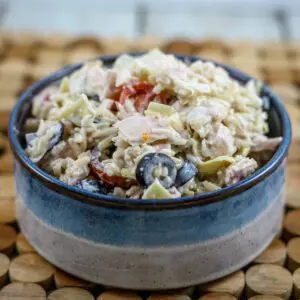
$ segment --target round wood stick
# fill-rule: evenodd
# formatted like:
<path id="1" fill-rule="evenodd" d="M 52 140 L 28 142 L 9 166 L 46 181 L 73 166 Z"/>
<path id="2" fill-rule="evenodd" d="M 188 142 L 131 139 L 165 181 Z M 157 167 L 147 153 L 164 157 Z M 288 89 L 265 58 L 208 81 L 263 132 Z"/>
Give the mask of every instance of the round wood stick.
<path id="1" fill-rule="evenodd" d="M 8 257 L 4 254 L 0 253 L 0 288 L 4 286 L 6 284 L 8 277 L 8 273 L 10 261 Z"/>
<path id="2" fill-rule="evenodd" d="M 91 289 L 96 286 L 94 283 L 91 283 L 80 279 L 62 271 L 57 269 L 54 276 L 54 280 L 56 288 L 71 287 L 79 287 L 87 289 Z"/>
<path id="3" fill-rule="evenodd" d="M 287 266 L 290 271 L 293 272 L 300 266 L 300 238 L 293 238 L 288 242 L 287 247 L 287 253 L 288 255 Z"/>
<path id="4" fill-rule="evenodd" d="M 175 39 L 171 41 L 170 41 L 166 44 L 163 47 L 165 51 L 174 53 L 191 54 L 193 51 L 193 45 L 190 41 L 183 39 Z"/>
<path id="5" fill-rule="evenodd" d="M 300 268 L 296 270 L 293 274 L 294 291 L 294 295 L 295 299 L 300 299 Z"/>
<path id="6" fill-rule="evenodd" d="M 196 289 L 196 287 L 194 286 L 191 287 L 189 287 L 178 289 L 167 291 L 165 291 L 166 294 L 171 293 L 171 294 L 182 295 L 186 295 L 190 297 L 191 299 L 195 293 Z"/>
<path id="7" fill-rule="evenodd" d="M 245 277 L 243 271 L 238 271 L 225 277 L 207 284 L 201 285 L 199 286 L 199 290 L 203 292 L 216 292 L 227 293 L 232 295 L 238 298 L 240 297 L 243 291 L 245 284 Z"/>
<path id="8" fill-rule="evenodd" d="M 298 210 L 293 210 L 288 212 L 285 217 L 284 224 L 284 236 L 286 240 L 288 240 L 293 237 L 296 236 L 300 236 L 300 209 L 296 209 Z"/>
<path id="9" fill-rule="evenodd" d="M 89 292 L 86 290 L 80 288 L 72 287 L 67 287 L 63 288 L 56 290 L 49 294 L 48 299 L 49 300 L 94 300 L 94 296 Z"/>
<path id="10" fill-rule="evenodd" d="M 42 287 L 36 284 L 30 283 L 26 283 L 16 282 L 8 285 L 3 288 L 0 292 L 0 300 L 46 300 L 46 293 Z"/>
<path id="11" fill-rule="evenodd" d="M 14 247 L 17 235 L 15 229 L 12 227 L 8 225 L 0 225 L 0 252 L 10 255 L 14 249 Z"/>
<path id="12" fill-rule="evenodd" d="M 1 174 L 0 179 L 0 197 L 15 197 L 15 187 L 14 176 L 11 174 Z"/>
<path id="13" fill-rule="evenodd" d="M 268 295 L 256 295 L 258 296 L 254 296 L 248 299 L 249 300 L 282 300 L 284 299 L 276 296 Z"/>
<path id="14" fill-rule="evenodd" d="M 237 300 L 237 298 L 229 294 L 225 293 L 211 293 L 207 294 L 199 298 L 199 300 Z"/>
<path id="15" fill-rule="evenodd" d="M 152 295 L 147 298 L 147 300 L 191 300 L 191 298 L 189 296 L 185 295 L 179 295 L 173 294 L 175 295 L 169 294 L 155 294 L 157 295 Z"/>
<path id="16" fill-rule="evenodd" d="M 8 142 L 4 147 L 5 151 L 3 155 L 0 155 L 0 172 L 1 174 L 6 173 L 12 173 L 13 171 L 13 156 L 10 150 L 9 149 Z M 1 142 L 0 144 L 0 148 L 4 149 L 1 146 Z M 0 82 L 0 87 L 2 83 L 1 84 L 1 79 Z"/>
<path id="17" fill-rule="evenodd" d="M 0 197 L 0 223 L 2 224 L 6 224 L 13 223 L 16 221 L 15 204 L 13 197 Z"/>
<path id="18" fill-rule="evenodd" d="M 268 295 L 272 295 L 280 297 L 284 299 L 289 299 L 292 291 L 293 284 L 292 280 L 292 276 L 289 271 L 280 266 L 276 265 L 266 264 L 260 264 L 251 267 L 246 273 L 246 286 L 247 296 L 250 297 L 259 294 Z"/>
<path id="19" fill-rule="evenodd" d="M 14 259 L 11 264 L 9 268 L 9 274 L 11 281 L 17 281 L 24 282 L 37 283 L 44 287 L 46 290 L 50 288 L 52 283 L 53 276 L 56 269 L 49 263 L 37 254 L 35 253 L 27 253 L 19 256 Z"/>
<path id="20" fill-rule="evenodd" d="M 195 295 L 196 288 L 195 286 L 191 286 L 191 287 L 182 288 L 169 290 L 162 290 L 158 292 L 154 292 L 153 291 L 152 296 L 159 296 L 161 297 L 162 295 L 166 296 L 168 295 L 173 297 L 174 295 L 178 296 L 183 295 L 190 296 L 188 297 L 193 298 L 194 293 Z"/>
<path id="21" fill-rule="evenodd" d="M 286 258 L 286 247 L 283 241 L 276 239 L 268 246 L 268 247 L 264 252 L 255 259 L 254 263 L 265 264 L 275 264 L 283 266 Z"/>
<path id="22" fill-rule="evenodd" d="M 117 290 L 113 290 L 109 291 L 106 291 L 101 294 L 97 297 L 97 300 L 142 300 L 142 299 L 137 293 L 129 291 Z"/>
<path id="23" fill-rule="evenodd" d="M 296 270 L 293 274 L 294 291 L 294 298 L 296 299 L 300 299 L 300 268 Z"/>
<path id="24" fill-rule="evenodd" d="M 23 233 L 19 233 L 17 237 L 16 244 L 16 248 L 19 254 L 21 254 L 35 252 L 35 250 L 29 243 L 24 236 Z"/>
<path id="25" fill-rule="evenodd" d="M 155 37 L 145 36 L 147 37 L 143 37 L 133 40 L 132 42 L 132 46 L 131 46 L 133 51 L 147 51 L 156 47 L 160 47 L 163 46 L 165 40 L 163 38 L 159 37 Z"/>

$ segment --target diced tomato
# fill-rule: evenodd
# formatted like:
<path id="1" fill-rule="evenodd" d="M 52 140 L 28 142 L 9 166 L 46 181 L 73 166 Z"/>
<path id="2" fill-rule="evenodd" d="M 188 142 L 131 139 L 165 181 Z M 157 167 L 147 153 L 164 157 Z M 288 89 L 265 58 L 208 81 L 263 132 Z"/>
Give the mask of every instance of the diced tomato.
<path id="1" fill-rule="evenodd" d="M 129 179 L 125 177 L 118 175 L 111 175 L 111 176 L 104 172 L 102 168 L 102 165 L 98 158 L 100 153 L 100 151 L 95 147 L 92 151 L 91 156 L 92 154 L 92 157 L 90 165 L 90 170 L 94 177 L 95 177 L 107 186 L 112 187 L 119 187 L 127 189 L 131 187 L 133 185 L 137 184 L 137 181 L 133 179 Z"/>
<path id="2" fill-rule="evenodd" d="M 135 98 L 135 104 L 134 102 L 135 107 L 138 112 L 143 113 L 143 112 L 148 106 L 150 101 L 151 102 L 153 100 L 156 95 L 154 93 L 150 92 L 150 93 L 144 95 L 140 95 Z"/>
<path id="3" fill-rule="evenodd" d="M 118 111 L 117 104 L 116 106 L 116 102 L 115 100 L 112 104 L 112 106 L 110 108 L 112 112 Z"/>
<path id="4" fill-rule="evenodd" d="M 132 83 L 132 88 L 138 93 L 143 93 L 152 92 L 152 91 L 154 87 L 152 84 L 144 82 L 138 81 Z"/>
<path id="5" fill-rule="evenodd" d="M 116 88 L 112 88 L 114 89 L 109 93 L 108 98 L 113 99 L 111 100 L 119 101 L 122 90 L 122 87 L 114 87 Z"/>
<path id="6" fill-rule="evenodd" d="M 103 171 L 101 170 L 91 163 L 90 167 L 91 173 L 95 176 L 104 184 L 111 187 L 119 187 L 127 189 L 131 187 L 133 185 L 137 184 L 137 181 L 133 179 L 129 179 L 119 175 L 111 175 L 111 176 L 107 174 Z"/>
<path id="7" fill-rule="evenodd" d="M 126 86 L 123 86 L 122 91 L 120 95 L 119 101 L 122 106 L 125 102 L 125 100 L 132 96 L 136 94 L 135 91 L 133 91 Z"/>
<path id="8" fill-rule="evenodd" d="M 158 96 L 162 104 L 168 104 L 169 101 L 167 93 L 163 91 L 163 93 L 162 91 L 159 95 L 158 93 Z"/>
<path id="9" fill-rule="evenodd" d="M 140 81 L 134 81 L 130 83 L 122 86 L 119 99 L 118 100 L 122 105 L 124 104 L 126 99 L 131 98 L 132 98 L 135 103 L 135 108 L 136 108 L 138 112 L 142 113 L 147 107 L 150 101 L 151 102 L 156 97 L 160 98 L 161 103 L 166 104 L 168 103 L 168 98 L 167 93 L 163 92 L 156 94 L 153 91 L 154 86 L 151 84 L 146 82 Z"/>

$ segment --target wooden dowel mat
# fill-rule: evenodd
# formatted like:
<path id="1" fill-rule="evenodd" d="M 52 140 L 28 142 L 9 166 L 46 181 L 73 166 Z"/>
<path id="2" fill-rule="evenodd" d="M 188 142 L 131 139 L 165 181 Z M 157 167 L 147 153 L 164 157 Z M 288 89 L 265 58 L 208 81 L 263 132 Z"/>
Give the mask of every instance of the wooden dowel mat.
<path id="1" fill-rule="evenodd" d="M 116 39 L 104 39 L 92 37 L 70 37 L 57 35 L 43 36 L 21 33 L 2 33 L 0 35 L 0 216 L 0 300 L 26 299 L 44 299 L 53 300 L 57 299 L 100 300 L 144 299 L 155 300 L 187 300 L 196 299 L 211 300 L 218 299 L 222 300 L 247 299 L 259 300 L 300 299 L 300 85 L 300 44 L 287 45 L 270 43 L 260 44 L 245 42 L 228 43 L 215 40 L 197 41 L 179 39 L 170 41 L 149 37 L 136 40 Z M 53 267 L 36 253 L 20 232 L 16 223 L 14 202 L 15 198 L 12 170 L 12 155 L 10 151 L 6 134 L 9 113 L 20 93 L 34 81 L 66 64 L 107 53 L 116 53 L 130 51 L 145 51 L 156 46 L 165 51 L 197 55 L 233 65 L 267 82 L 280 97 L 289 111 L 293 127 L 293 140 L 288 162 L 287 210 L 281 236 L 274 240 L 267 250 L 257 258 L 247 267 L 220 280 L 207 284 L 164 293 L 165 294 L 136 293 L 132 291 L 110 291 L 101 286 L 81 280 Z"/>

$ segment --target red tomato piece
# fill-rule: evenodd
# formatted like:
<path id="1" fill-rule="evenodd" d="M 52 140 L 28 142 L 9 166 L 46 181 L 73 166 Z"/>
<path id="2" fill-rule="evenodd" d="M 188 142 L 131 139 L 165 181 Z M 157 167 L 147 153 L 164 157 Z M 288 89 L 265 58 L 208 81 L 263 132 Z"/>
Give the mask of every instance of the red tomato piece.
<path id="1" fill-rule="evenodd" d="M 114 91 L 114 97 L 115 97 L 119 94 L 119 98 L 113 98 L 114 100 L 119 101 L 119 103 L 123 105 L 128 98 L 133 98 L 134 104 L 138 112 L 142 113 L 147 107 L 150 102 L 156 97 L 160 98 L 161 103 L 166 104 L 168 103 L 168 97 L 167 93 L 163 92 L 157 94 L 153 93 L 154 86 L 149 83 L 141 81 L 133 81 L 128 84 L 116 89 L 118 89 L 118 93 Z"/>
<path id="2" fill-rule="evenodd" d="M 156 95 L 154 93 L 150 92 L 150 93 L 136 97 L 135 102 L 134 104 L 137 111 L 141 113 L 148 107 L 150 101 L 151 102 L 153 100 Z"/>
<path id="3" fill-rule="evenodd" d="M 98 158 L 100 153 L 98 149 L 95 147 L 92 151 L 92 159 L 90 165 L 90 170 L 93 175 L 97 178 L 104 184 L 110 187 L 118 187 L 125 188 L 125 189 L 129 188 L 133 185 L 137 184 L 137 181 L 133 179 L 129 179 L 125 177 L 118 175 L 109 175 L 103 171 L 102 165 Z"/>
<path id="4" fill-rule="evenodd" d="M 139 93 L 143 93 L 152 92 L 152 91 L 154 87 L 152 84 L 144 82 L 138 81 L 132 83 L 132 86 L 135 91 Z"/>
<path id="5" fill-rule="evenodd" d="M 92 164 L 91 163 L 90 168 L 92 173 L 95 176 L 104 184 L 111 187 L 119 187 L 127 189 L 131 187 L 133 185 L 137 184 L 137 181 L 133 179 L 129 179 L 119 175 L 109 175 L 104 172 L 96 167 Z"/>
<path id="6" fill-rule="evenodd" d="M 122 89 L 122 91 L 120 95 L 119 101 L 122 106 L 125 102 L 125 100 L 132 96 L 136 94 L 136 92 L 131 90 L 131 89 L 128 88 L 130 87 L 124 86 Z"/>

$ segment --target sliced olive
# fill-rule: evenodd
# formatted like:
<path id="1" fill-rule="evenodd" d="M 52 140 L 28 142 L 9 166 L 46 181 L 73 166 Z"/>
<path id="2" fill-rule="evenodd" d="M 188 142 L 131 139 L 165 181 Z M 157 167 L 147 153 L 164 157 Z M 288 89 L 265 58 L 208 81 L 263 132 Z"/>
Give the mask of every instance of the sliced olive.
<path id="1" fill-rule="evenodd" d="M 142 187 L 146 188 L 152 184 L 155 180 L 157 178 L 161 185 L 165 188 L 169 188 L 174 185 L 177 173 L 176 165 L 173 159 L 166 155 L 161 153 L 151 153 L 143 156 L 139 162 L 136 169 L 136 177 L 138 181 Z"/>
<path id="2" fill-rule="evenodd" d="M 263 105 L 262 103 L 263 109 L 263 110 L 267 111 L 270 110 L 271 107 L 270 98 L 266 96 L 264 96 L 262 97 Z"/>
<path id="3" fill-rule="evenodd" d="M 32 161 L 36 163 L 40 162 L 53 148 L 55 146 L 62 140 L 64 131 L 64 124 L 60 122 L 59 123 L 52 126 L 47 129 L 48 130 L 53 129 L 51 128 L 55 127 L 53 134 L 49 140 L 46 149 L 44 149 L 44 151 L 40 153 L 36 156 L 35 157 L 31 157 Z M 26 142 L 28 147 L 32 147 L 33 145 L 32 146 L 33 141 L 40 138 L 40 137 L 35 134 L 37 133 L 30 133 L 25 135 Z"/>
<path id="4" fill-rule="evenodd" d="M 59 143 L 62 140 L 64 131 L 64 124 L 60 122 L 56 125 L 53 125 L 57 127 L 56 128 L 55 132 L 51 138 L 50 138 L 48 146 L 47 152 L 51 151 L 53 147 Z"/>
<path id="5" fill-rule="evenodd" d="M 94 93 L 96 94 L 93 94 L 87 95 L 88 99 L 91 100 L 98 102 L 100 102 L 100 98 L 98 94 Z"/>
<path id="6" fill-rule="evenodd" d="M 86 190 L 90 192 L 103 194 L 107 194 L 108 192 L 108 190 L 106 186 L 98 181 L 93 179 L 83 179 L 74 186 L 77 187 L 81 189 Z"/>
<path id="7" fill-rule="evenodd" d="M 178 169 L 177 176 L 175 182 L 175 186 L 178 187 L 182 186 L 183 185 L 193 178 L 196 174 L 197 176 L 198 170 L 197 168 L 192 162 L 188 161 L 186 162 L 185 162 L 179 170 Z"/>

